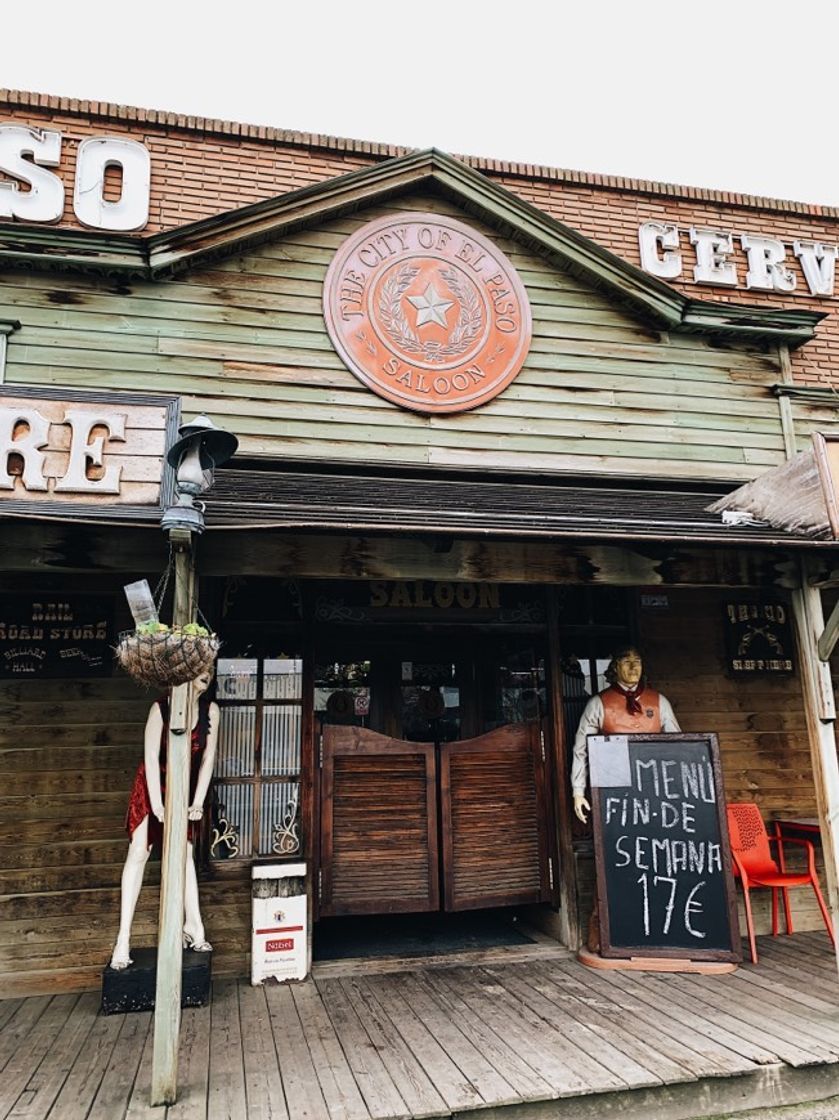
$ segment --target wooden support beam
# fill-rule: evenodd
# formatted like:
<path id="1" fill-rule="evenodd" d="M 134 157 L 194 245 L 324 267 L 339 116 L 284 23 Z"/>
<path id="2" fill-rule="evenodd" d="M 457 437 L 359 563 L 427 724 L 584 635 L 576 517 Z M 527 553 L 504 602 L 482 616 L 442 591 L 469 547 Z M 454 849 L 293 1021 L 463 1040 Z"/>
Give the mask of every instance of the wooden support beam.
<path id="1" fill-rule="evenodd" d="M 566 740 L 562 690 L 561 650 L 559 636 L 559 609 L 556 588 L 550 586 L 548 593 L 549 702 L 551 735 L 554 753 L 554 776 L 556 784 L 555 806 L 557 814 L 556 833 L 559 865 L 558 869 L 560 934 L 562 942 L 569 948 L 575 950 L 581 946 L 581 940 L 577 901 L 576 876 L 571 826 L 572 805 L 569 781 L 569 746 Z"/>
<path id="2" fill-rule="evenodd" d="M 820 659 L 825 662 L 829 661 L 839 637 L 839 601 L 837 601 L 818 640 L 818 651 Z"/>
<path id="3" fill-rule="evenodd" d="M 806 720 L 807 724 L 830 908 L 834 929 L 839 928 L 839 804 L 839 770 L 835 729 L 836 713 L 830 668 L 819 656 L 818 639 L 825 629 L 820 592 L 809 585 L 806 561 L 801 562 L 801 586 L 792 593 L 792 602 L 801 667 Z M 839 951 L 836 964 L 839 970 Z"/>
<path id="4" fill-rule="evenodd" d="M 278 578 L 389 579 L 422 579 L 645 587 L 791 587 L 798 584 L 798 564 L 794 552 L 772 548 L 728 548 L 654 542 L 599 543 L 566 541 L 536 542 L 454 539 L 448 552 L 434 551 L 434 541 L 411 536 L 373 537 L 333 534 L 297 534 L 266 531 L 207 532 L 201 542 L 201 576 L 273 576 Z M 161 565 L 165 539 L 150 530 L 39 522 L 14 522 L 4 533 L 0 572 L 72 573 L 142 573 Z M 824 559 L 816 570 L 823 578 L 829 573 Z"/>
<path id="5" fill-rule="evenodd" d="M 176 1099 L 181 1006 L 184 903 L 186 873 L 191 724 L 193 716 L 191 683 L 171 689 L 167 751 L 167 774 L 164 815 L 153 1049 L 151 1105 L 155 1106 L 173 1104 Z M 190 533 L 174 530 L 169 535 L 175 553 L 175 577 L 173 625 L 181 626 L 191 621 L 194 613 L 195 577 Z"/>

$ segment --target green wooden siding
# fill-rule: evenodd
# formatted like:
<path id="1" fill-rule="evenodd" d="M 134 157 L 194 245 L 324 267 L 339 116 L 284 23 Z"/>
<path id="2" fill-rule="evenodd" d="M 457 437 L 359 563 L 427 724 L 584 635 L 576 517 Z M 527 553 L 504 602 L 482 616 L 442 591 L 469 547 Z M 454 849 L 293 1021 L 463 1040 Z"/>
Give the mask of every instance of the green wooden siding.
<path id="1" fill-rule="evenodd" d="M 839 392 L 835 392 L 835 402 L 816 403 L 796 400 L 792 404 L 792 412 L 796 435 L 796 445 L 798 451 L 807 451 L 812 449 L 811 436 L 813 432 L 836 433 L 839 426 Z"/>
<path id="2" fill-rule="evenodd" d="M 427 465 L 490 470 L 600 472 L 666 477 L 747 479 L 784 458 L 779 409 L 769 387 L 782 379 L 777 354 L 743 346 L 717 347 L 698 334 L 659 335 L 601 293 L 436 198 L 404 198 L 313 230 L 299 232 L 251 252 L 165 282 L 123 282 L 63 273 L 6 273 L 1 291 L 0 315 L 20 319 L 23 327 L 9 341 L 6 381 L 12 384 L 110 388 L 181 394 L 185 413 L 204 411 L 239 435 L 242 455 L 290 459 Z M 497 243 L 514 263 L 527 287 L 533 313 L 533 343 L 521 374 L 503 394 L 473 412 L 425 418 L 383 400 L 359 383 L 338 358 L 325 331 L 321 307 L 322 279 L 336 249 L 359 225 L 397 208 L 436 210 L 464 218 Z"/>

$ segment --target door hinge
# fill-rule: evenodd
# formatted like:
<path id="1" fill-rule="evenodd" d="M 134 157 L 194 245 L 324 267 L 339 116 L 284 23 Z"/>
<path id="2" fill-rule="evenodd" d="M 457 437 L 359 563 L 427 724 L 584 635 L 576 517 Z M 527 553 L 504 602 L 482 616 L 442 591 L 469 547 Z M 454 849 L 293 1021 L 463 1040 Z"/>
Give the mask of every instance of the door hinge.
<path id="1" fill-rule="evenodd" d="M 540 738 L 541 754 L 542 762 L 545 763 L 546 761 L 545 735 L 544 730 L 540 728 Z"/>
<path id="2" fill-rule="evenodd" d="M 322 898 L 322 888 L 323 890 L 322 881 L 322 871 L 323 870 L 319 869 L 318 874 L 318 900 L 320 901 Z"/>
<path id="3" fill-rule="evenodd" d="M 323 736 L 321 733 L 319 736 L 319 767 L 322 768 L 323 764 Z"/>
<path id="4" fill-rule="evenodd" d="M 549 883 L 550 888 L 553 892 L 554 886 L 554 877 L 553 858 L 548 856 Z"/>

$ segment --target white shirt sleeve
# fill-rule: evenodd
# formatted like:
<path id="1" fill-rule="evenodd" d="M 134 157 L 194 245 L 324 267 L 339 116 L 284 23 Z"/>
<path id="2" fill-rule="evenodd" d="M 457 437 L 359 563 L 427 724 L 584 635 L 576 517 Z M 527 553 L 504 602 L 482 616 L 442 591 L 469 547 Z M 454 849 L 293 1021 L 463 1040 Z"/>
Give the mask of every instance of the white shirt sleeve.
<path id="1" fill-rule="evenodd" d="M 581 716 L 574 741 L 571 780 L 573 795 L 584 794 L 586 785 L 588 768 L 587 759 L 587 736 L 598 734 L 602 729 L 604 718 L 604 710 L 602 701 L 599 695 L 595 695 L 588 702 Z"/>
<path id="2" fill-rule="evenodd" d="M 662 732 L 667 733 L 679 733 L 681 730 L 672 708 L 669 702 L 663 695 L 659 694 L 659 706 L 662 725 Z"/>

